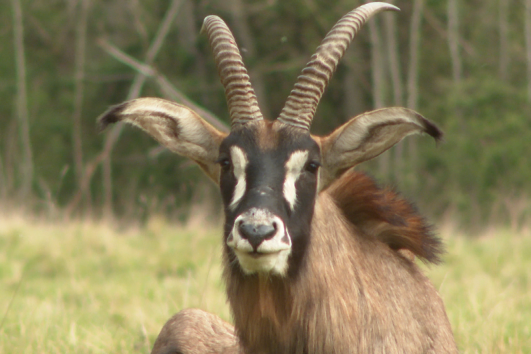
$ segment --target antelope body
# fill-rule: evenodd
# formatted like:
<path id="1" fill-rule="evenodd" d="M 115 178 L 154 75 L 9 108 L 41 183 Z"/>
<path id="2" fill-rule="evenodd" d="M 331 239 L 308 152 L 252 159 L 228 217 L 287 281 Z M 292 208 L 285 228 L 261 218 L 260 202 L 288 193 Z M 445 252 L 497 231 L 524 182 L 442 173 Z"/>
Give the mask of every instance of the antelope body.
<path id="1" fill-rule="evenodd" d="M 398 107 L 377 110 L 356 116 L 324 138 L 310 135 L 309 128 L 318 103 L 342 55 L 360 27 L 373 15 L 383 10 L 397 10 L 394 6 L 383 3 L 368 3 L 347 14 L 334 26 L 303 71 L 278 118 L 272 122 L 263 118 L 233 36 L 223 21 L 214 16 L 207 17 L 203 27 L 209 38 L 227 98 L 231 119 L 231 134 L 220 133 L 187 107 L 158 98 L 140 98 L 112 107 L 100 117 L 100 127 L 119 121 L 128 122 L 141 128 L 172 151 L 193 159 L 220 187 L 225 212 L 224 243 L 224 274 L 229 302 L 234 320 L 234 329 L 214 316 L 198 310 L 185 310 L 168 321 L 154 346 L 153 353 L 455 353 L 456 347 L 442 301 L 434 288 L 414 262 L 415 255 L 426 262 L 438 262 L 442 247 L 439 239 L 431 235 L 429 227 L 412 206 L 391 190 L 381 189 L 368 177 L 351 168 L 380 154 L 409 134 L 426 133 L 439 140 L 442 134 L 436 126 L 416 112 Z"/>

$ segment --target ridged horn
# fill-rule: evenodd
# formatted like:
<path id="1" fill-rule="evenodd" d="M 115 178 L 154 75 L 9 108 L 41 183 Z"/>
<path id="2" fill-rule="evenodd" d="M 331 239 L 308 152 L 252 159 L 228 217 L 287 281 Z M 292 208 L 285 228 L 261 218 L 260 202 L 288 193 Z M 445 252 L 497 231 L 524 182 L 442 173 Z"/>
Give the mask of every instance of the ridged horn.
<path id="1" fill-rule="evenodd" d="M 205 18 L 201 32 L 206 32 L 212 49 L 220 78 L 224 87 L 231 120 L 231 128 L 237 125 L 243 124 L 253 120 L 262 120 L 263 116 L 259 108 L 255 93 L 251 85 L 249 77 L 236 43 L 234 37 L 225 22 L 217 16 L 209 16 Z"/>
<path id="2" fill-rule="evenodd" d="M 365 4 L 348 13 L 339 20 L 326 36 L 298 78 L 278 118 L 282 123 L 304 129 L 309 131 L 310 126 L 318 104 L 324 92 L 329 81 L 336 69 L 339 61 L 361 27 L 372 16 L 382 11 L 389 10 L 400 11 L 395 5 L 379 2 Z"/>

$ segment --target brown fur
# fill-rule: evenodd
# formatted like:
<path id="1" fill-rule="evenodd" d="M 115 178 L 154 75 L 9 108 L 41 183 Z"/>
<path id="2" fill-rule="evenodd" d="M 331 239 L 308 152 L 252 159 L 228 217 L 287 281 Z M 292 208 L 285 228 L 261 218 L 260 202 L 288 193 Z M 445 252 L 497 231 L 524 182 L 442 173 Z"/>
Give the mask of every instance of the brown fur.
<path id="1" fill-rule="evenodd" d="M 264 280 L 257 276 L 245 276 L 226 270 L 228 295 L 234 314 L 235 325 L 246 353 L 456 353 L 457 351 L 442 301 L 429 281 L 411 260 L 402 256 L 375 237 L 367 237 L 338 207 L 332 189 L 321 193 L 316 203 L 310 246 L 300 273 L 295 279 L 272 277 Z M 268 306 L 261 306 L 264 298 Z M 344 176 L 349 180 L 357 176 Z"/>
<path id="2" fill-rule="evenodd" d="M 273 122 L 264 120 L 259 123 L 259 127 L 256 131 L 257 146 L 263 151 L 274 149 L 279 143 L 278 139 L 278 135 L 275 129 L 278 125 L 273 125 Z"/>
<path id="3" fill-rule="evenodd" d="M 269 277 L 262 275 L 245 275 L 234 271 L 225 263 L 228 296 L 240 342 L 240 346 L 228 326 L 216 317 L 199 311 L 175 316 L 165 326 L 156 342 L 153 354 L 171 353 L 157 348 L 185 348 L 177 353 L 235 353 L 272 354 L 313 353 L 458 353 L 443 303 L 433 286 L 413 261 L 415 255 L 430 261 L 437 260 L 441 243 L 429 233 L 429 228 L 409 203 L 390 190 L 381 189 L 366 175 L 352 171 L 346 173 L 328 189 L 320 193 L 316 202 L 310 245 L 299 274 L 294 278 Z M 226 330 L 213 330 L 221 324 Z"/>
<path id="4" fill-rule="evenodd" d="M 207 354 L 234 354 L 239 353 L 239 349 L 233 326 L 223 321 L 216 316 L 198 309 L 186 309 L 173 316 L 163 327 L 153 347 L 151 354 L 171 354 L 192 353 L 196 354 L 200 353 Z"/>
<path id="5" fill-rule="evenodd" d="M 395 250 L 407 249 L 423 260 L 434 263 L 440 262 L 440 254 L 444 252 L 441 240 L 433 235 L 430 227 L 409 202 L 402 198 L 392 190 L 379 188 L 372 179 L 360 172 L 350 171 L 345 174 L 327 190 L 343 213 L 345 217 L 361 231 L 363 236 L 372 237 L 388 245 Z"/>

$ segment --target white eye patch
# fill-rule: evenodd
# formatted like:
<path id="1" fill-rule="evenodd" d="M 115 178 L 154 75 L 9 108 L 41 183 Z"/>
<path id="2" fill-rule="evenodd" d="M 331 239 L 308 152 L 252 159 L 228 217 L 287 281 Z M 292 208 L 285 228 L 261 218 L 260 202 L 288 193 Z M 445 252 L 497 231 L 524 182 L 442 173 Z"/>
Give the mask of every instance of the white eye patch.
<path id="1" fill-rule="evenodd" d="M 309 154 L 307 150 L 305 151 L 300 150 L 292 153 L 285 165 L 286 173 L 283 188 L 283 194 L 291 209 L 294 210 L 297 199 L 297 195 L 295 185 L 300 176 L 303 169 L 307 162 Z"/>
<path id="2" fill-rule="evenodd" d="M 245 171 L 248 164 L 248 160 L 246 154 L 240 147 L 236 146 L 232 146 L 230 149 L 231 159 L 233 167 L 233 172 L 237 182 L 234 192 L 232 200 L 229 206 L 232 209 L 234 209 L 242 198 L 246 190 L 246 186 Z"/>

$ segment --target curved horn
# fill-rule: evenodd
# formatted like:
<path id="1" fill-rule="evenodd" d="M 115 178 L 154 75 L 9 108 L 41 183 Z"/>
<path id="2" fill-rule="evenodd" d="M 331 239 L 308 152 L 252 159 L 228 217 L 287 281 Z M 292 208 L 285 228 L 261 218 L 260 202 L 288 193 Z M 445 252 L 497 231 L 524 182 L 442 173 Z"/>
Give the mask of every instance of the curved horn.
<path id="1" fill-rule="evenodd" d="M 391 10 L 400 11 L 397 7 L 387 3 L 375 2 L 363 5 L 348 13 L 340 19 L 327 35 L 298 78 L 278 118 L 282 123 L 304 129 L 309 131 L 310 125 L 319 102 L 330 79 L 335 71 L 339 61 L 362 25 L 372 16 L 384 10 Z"/>
<path id="2" fill-rule="evenodd" d="M 231 127 L 254 120 L 263 120 L 262 114 L 259 108 L 256 96 L 252 87 L 235 40 L 231 32 L 223 20 L 216 16 L 209 16 L 205 18 L 201 32 L 206 31 L 215 59 L 221 81 L 224 87 L 231 120 Z"/>

